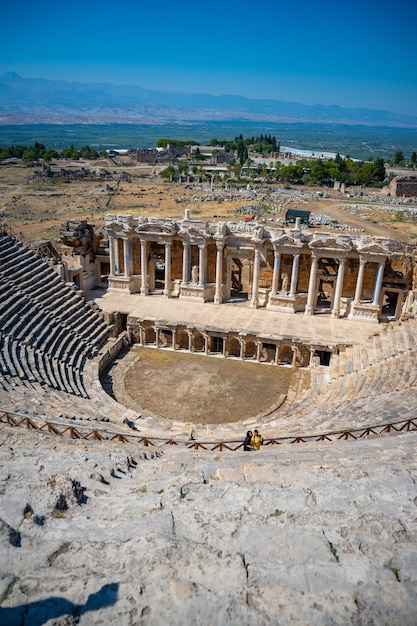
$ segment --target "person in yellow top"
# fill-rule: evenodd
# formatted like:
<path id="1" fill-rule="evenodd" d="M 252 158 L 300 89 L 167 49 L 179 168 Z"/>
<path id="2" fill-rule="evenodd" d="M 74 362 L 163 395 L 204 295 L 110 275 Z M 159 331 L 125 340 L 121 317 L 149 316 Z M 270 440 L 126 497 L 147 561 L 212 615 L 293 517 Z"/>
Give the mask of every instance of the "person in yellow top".
<path id="1" fill-rule="evenodd" d="M 263 445 L 263 439 L 262 435 L 257 431 L 259 430 L 254 430 L 254 432 L 251 439 L 251 443 L 254 451 L 256 451 L 260 449 L 261 445 Z"/>

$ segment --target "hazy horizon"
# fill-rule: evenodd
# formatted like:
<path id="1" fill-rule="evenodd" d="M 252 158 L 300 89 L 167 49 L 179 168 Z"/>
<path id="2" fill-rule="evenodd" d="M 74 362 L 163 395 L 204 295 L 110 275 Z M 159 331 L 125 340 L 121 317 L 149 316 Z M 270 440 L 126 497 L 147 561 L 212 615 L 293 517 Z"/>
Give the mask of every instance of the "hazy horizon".
<path id="1" fill-rule="evenodd" d="M 354 0 L 346 7 L 325 0 L 318 5 L 302 0 L 296 5 L 276 3 L 262 8 L 231 0 L 227 3 L 213 2 L 209 6 L 195 4 L 187 0 L 178 7 L 162 0 L 157 4 L 143 4 L 128 0 L 120 6 L 108 1 L 84 3 L 77 0 L 68 5 L 46 1 L 40 5 L 25 0 L 3 6 L 0 30 L 3 45 L 0 72 L 14 71 L 26 78 L 62 79 L 72 81 L 138 85 L 146 89 L 216 95 L 232 95 L 310 104 L 334 105 L 351 108 L 367 108 L 417 116 L 417 39 L 414 32 L 417 21 L 417 6 L 401 0 L 393 7 L 392 2 L 364 3 Z"/>

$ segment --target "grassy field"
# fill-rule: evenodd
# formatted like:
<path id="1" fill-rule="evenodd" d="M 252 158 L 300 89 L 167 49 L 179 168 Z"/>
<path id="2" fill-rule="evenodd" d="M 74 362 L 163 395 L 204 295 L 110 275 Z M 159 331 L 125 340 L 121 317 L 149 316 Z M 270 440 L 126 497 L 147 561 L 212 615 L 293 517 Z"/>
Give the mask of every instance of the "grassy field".
<path id="1" fill-rule="evenodd" d="M 417 147 L 417 130 L 413 129 L 325 124 L 231 122 L 191 122 L 180 124 L 142 125 L 132 124 L 25 125 L 0 126 L 0 146 L 17 145 L 30 145 L 37 141 L 44 143 L 48 148 L 61 149 L 72 144 L 78 149 L 85 145 L 90 145 L 99 149 L 147 147 L 154 147 L 159 138 L 168 138 L 197 141 L 203 144 L 209 142 L 211 138 L 224 139 L 233 139 L 240 134 L 246 137 L 263 134 L 272 134 L 284 145 L 299 149 L 332 151 L 364 160 L 373 157 L 391 158 L 397 150 L 402 150 L 407 158 Z"/>

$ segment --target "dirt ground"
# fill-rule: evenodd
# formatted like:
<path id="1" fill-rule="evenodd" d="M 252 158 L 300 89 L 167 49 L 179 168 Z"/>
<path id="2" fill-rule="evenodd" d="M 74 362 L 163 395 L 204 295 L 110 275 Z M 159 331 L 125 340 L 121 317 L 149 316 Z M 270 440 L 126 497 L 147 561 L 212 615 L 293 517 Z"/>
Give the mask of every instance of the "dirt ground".
<path id="1" fill-rule="evenodd" d="M 271 209 L 271 219 L 283 218 L 288 208 L 298 208 L 316 213 L 325 213 L 340 223 L 364 230 L 365 233 L 405 241 L 417 237 L 417 218 L 406 218 L 399 222 L 397 213 L 404 208 L 400 205 L 381 209 L 377 202 L 370 201 L 368 193 L 373 196 L 382 195 L 380 190 L 367 190 L 367 199 L 338 196 L 332 190 L 326 190 L 324 198 L 322 188 L 296 188 L 296 194 L 284 192 L 277 201 L 278 185 L 258 183 L 252 186 L 254 191 L 250 200 L 242 193 L 227 194 L 215 184 L 212 194 L 207 183 L 182 184 L 166 182 L 157 176 L 158 167 L 131 164 L 127 161 L 114 162 L 108 158 L 90 162 L 52 162 L 52 171 L 57 172 L 63 167 L 68 171 L 85 167 L 98 176 L 78 180 L 69 180 L 64 177 L 51 180 L 39 180 L 36 175 L 42 170 L 40 165 L 24 165 L 17 162 L 0 165 L 0 219 L 13 228 L 22 232 L 29 240 L 58 238 L 61 223 L 69 219 L 85 219 L 97 226 L 104 225 L 106 213 L 110 213 L 183 218 L 185 208 L 191 209 L 191 215 L 197 219 L 239 219 L 236 209 L 245 210 L 246 206 L 257 202 L 256 198 Z M 340 207 L 355 204 L 366 219 Z M 128 173 L 128 181 L 117 183 L 122 171 Z M 301 191 L 308 193 L 309 200 L 297 195 Z M 105 170 L 108 174 L 107 180 L 99 177 Z"/>
<path id="2" fill-rule="evenodd" d="M 123 355 L 115 361 L 104 384 L 111 382 L 113 394 L 120 403 L 136 411 L 164 419 L 171 419 L 203 424 L 214 424 L 239 421 L 246 418 L 260 416 L 272 412 L 280 395 L 287 393 L 289 385 L 295 378 L 296 374 L 292 368 L 263 365 L 236 360 L 212 357 L 205 358 L 201 355 L 159 350 L 134 346 L 127 355 Z"/>

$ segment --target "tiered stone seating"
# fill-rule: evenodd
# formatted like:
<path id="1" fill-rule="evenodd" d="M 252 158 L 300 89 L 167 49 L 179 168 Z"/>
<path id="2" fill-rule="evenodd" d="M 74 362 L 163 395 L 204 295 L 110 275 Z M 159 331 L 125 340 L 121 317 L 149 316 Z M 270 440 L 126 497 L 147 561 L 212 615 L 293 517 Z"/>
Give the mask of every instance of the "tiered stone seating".
<path id="1" fill-rule="evenodd" d="M 108 328 L 96 311 L 91 309 L 74 290 L 63 282 L 50 266 L 22 244 L 10 237 L 0 236 L 0 403 L 3 410 L 9 408 L 25 415 L 36 415 L 48 420 L 70 420 L 76 424 L 92 421 L 121 421 L 128 410 L 116 403 L 104 392 L 93 393 L 88 374 L 93 355 L 100 349 L 108 334 Z M 290 406 L 264 418 L 244 420 L 247 428 L 259 426 L 265 436 L 310 434 L 380 424 L 407 418 L 417 398 L 417 321 L 411 320 L 379 327 L 363 345 L 349 345 L 333 356 L 329 367 L 312 368 L 312 384 L 309 390 L 294 389 Z M 150 418 L 143 418 L 140 429 L 156 434 L 171 429 L 171 436 L 193 430 L 195 438 L 238 439 L 242 436 L 242 423 L 202 427 L 187 427 L 178 422 L 160 424 Z"/>
<path id="2" fill-rule="evenodd" d="M 273 430 L 282 428 L 287 418 L 291 418 L 292 427 L 302 427 L 302 432 L 320 432 L 331 429 L 347 429 L 405 419 L 410 416 L 410 409 L 417 396 L 417 341 L 417 323 L 414 319 L 393 324 L 372 335 L 364 345 L 348 347 L 337 356 L 333 355 L 327 374 L 327 384 L 324 380 L 323 371 L 327 368 L 321 367 L 312 371 L 313 380 L 311 389 L 304 397 L 287 409 L 264 420 L 264 427 Z"/>
<path id="3" fill-rule="evenodd" d="M 77 293 L 61 279 L 49 265 L 25 245 L 3 234 L 0 239 L 0 365 L 3 376 L 15 379 L 15 387 L 29 383 L 47 386 L 53 389 L 82 397 L 88 397 L 83 380 L 83 370 L 89 359 L 96 354 L 108 337 L 109 329 L 97 312 L 91 309 Z"/>

